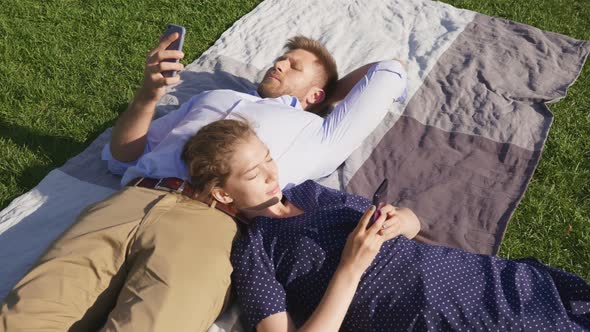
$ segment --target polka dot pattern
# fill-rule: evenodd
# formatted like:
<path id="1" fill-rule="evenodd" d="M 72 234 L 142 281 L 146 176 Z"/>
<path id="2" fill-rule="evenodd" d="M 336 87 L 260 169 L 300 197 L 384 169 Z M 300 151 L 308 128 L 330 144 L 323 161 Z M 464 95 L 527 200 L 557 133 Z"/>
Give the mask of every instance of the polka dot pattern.
<path id="1" fill-rule="evenodd" d="M 534 259 L 506 260 L 493 256 L 478 255 L 451 248 L 421 244 L 401 236 L 385 243 L 374 261 L 364 274 L 342 325 L 342 331 L 547 331 L 590 331 L 590 286 L 582 279 L 572 274 L 546 266 Z M 252 329 L 263 319 L 276 313 L 288 311 L 297 326 L 301 326 L 318 305 L 337 266 L 348 235 L 371 203 L 365 198 L 325 188 L 311 180 L 284 192 L 290 201 L 305 211 L 303 215 L 281 219 L 260 218 L 235 242 L 232 254 L 234 269 L 232 279 L 245 320 Z"/>

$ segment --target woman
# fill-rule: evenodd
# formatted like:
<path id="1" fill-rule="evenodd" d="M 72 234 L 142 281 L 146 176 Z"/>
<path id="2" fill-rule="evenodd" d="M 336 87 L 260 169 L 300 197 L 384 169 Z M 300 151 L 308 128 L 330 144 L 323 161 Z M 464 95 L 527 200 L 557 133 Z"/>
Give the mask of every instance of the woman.
<path id="1" fill-rule="evenodd" d="M 193 186 L 205 196 L 210 195 L 219 202 L 232 205 L 252 223 L 234 244 L 232 259 L 234 270 L 232 277 L 239 303 L 248 325 L 260 331 L 293 331 L 297 329 L 325 331 L 461 330 L 590 330 L 590 286 L 579 277 L 544 265 L 534 260 L 510 261 L 491 256 L 477 255 L 454 249 L 420 244 L 410 240 L 419 232 L 419 222 L 412 211 L 387 205 L 380 207 L 380 216 L 372 223 L 375 207 L 365 198 L 326 188 L 310 181 L 281 192 L 277 180 L 277 170 L 268 150 L 245 122 L 225 120 L 207 125 L 186 144 L 182 157 L 188 164 Z M 225 145 L 219 143 L 226 132 L 238 133 L 235 140 Z"/>

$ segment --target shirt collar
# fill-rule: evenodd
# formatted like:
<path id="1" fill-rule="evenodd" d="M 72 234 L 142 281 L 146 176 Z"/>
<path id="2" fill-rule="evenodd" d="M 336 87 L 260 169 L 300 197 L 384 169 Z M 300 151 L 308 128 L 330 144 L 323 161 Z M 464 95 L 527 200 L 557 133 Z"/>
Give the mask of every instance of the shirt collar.
<path id="1" fill-rule="evenodd" d="M 287 105 L 296 109 L 303 110 L 303 108 L 301 104 L 297 98 L 293 96 L 288 95 L 284 95 L 276 98 L 262 98 L 257 91 L 258 90 L 252 90 L 247 93 L 249 94 L 262 99 L 273 100 L 280 103 Z"/>

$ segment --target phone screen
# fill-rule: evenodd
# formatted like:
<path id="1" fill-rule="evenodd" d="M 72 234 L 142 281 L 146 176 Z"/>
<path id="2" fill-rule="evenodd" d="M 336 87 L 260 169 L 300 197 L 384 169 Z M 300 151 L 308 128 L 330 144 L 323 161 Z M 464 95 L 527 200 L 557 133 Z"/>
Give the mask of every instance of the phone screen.
<path id="1" fill-rule="evenodd" d="M 374 206 L 378 207 L 379 203 L 386 202 L 386 198 L 388 185 L 388 181 L 386 177 L 376 190 L 373 196 L 372 203 Z M 379 210 L 376 210 L 370 223 L 369 226 L 377 219 L 379 218 L 380 214 Z"/>
<path id="2" fill-rule="evenodd" d="M 377 206 L 379 203 L 383 202 L 387 192 L 388 183 L 388 179 L 384 179 L 379 186 L 375 192 L 373 196 L 373 202 L 372 200 L 373 205 Z"/>

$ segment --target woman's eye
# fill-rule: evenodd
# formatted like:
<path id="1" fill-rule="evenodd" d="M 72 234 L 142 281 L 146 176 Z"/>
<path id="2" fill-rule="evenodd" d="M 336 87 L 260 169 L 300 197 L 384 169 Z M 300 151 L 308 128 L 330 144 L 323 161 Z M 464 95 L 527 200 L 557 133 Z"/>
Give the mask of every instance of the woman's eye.
<path id="1" fill-rule="evenodd" d="M 255 174 L 255 175 L 247 179 L 248 180 L 254 180 L 258 175 L 259 174 Z"/>
<path id="2" fill-rule="evenodd" d="M 269 163 L 273 161 L 273 158 L 269 158 L 269 159 L 265 161 L 268 163 Z"/>

